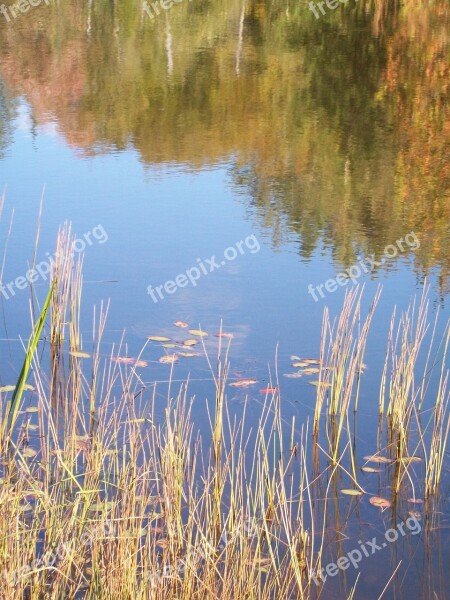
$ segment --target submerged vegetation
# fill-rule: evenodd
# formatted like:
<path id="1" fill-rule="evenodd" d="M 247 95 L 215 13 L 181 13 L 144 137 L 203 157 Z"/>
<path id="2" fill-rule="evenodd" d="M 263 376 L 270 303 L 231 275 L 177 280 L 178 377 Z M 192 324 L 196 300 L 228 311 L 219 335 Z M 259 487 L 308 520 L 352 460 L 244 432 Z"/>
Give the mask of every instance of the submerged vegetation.
<path id="1" fill-rule="evenodd" d="M 315 574 L 373 533 L 361 533 L 361 514 L 369 510 L 381 529 L 399 527 L 411 517 L 420 522 L 421 536 L 405 537 L 402 556 L 420 555 L 421 567 L 407 560 L 408 568 L 416 570 L 421 590 L 441 596 L 443 583 L 428 556 L 440 542 L 441 486 L 448 468 L 449 401 L 447 356 L 450 328 L 447 322 L 443 339 L 436 340 L 436 325 L 429 332 L 427 293 L 398 320 L 394 314 L 378 394 L 378 429 L 372 455 L 362 456 L 356 434 L 365 361 L 366 342 L 380 293 L 364 317 L 359 289 L 347 294 L 340 316 L 334 320 L 324 312 L 320 356 L 316 359 L 293 358 L 295 366 L 315 377 L 316 401 L 311 421 L 284 421 L 282 389 L 278 376 L 264 392 L 257 422 L 248 423 L 246 416 L 252 399 L 246 397 L 243 419 L 237 419 L 228 400 L 229 384 L 249 389 L 258 382 L 249 378 L 230 382 L 232 335 L 221 330 L 217 335 L 217 358 L 205 354 L 207 333 L 179 320 L 174 324 L 189 336 L 190 344 L 175 342 L 164 335 L 150 335 L 147 344 L 160 344 L 166 355 L 185 360 L 202 351 L 206 356 L 215 390 L 214 402 L 189 396 L 189 381 L 178 385 L 173 376 L 176 360 L 167 361 L 169 384 L 145 385 L 140 371 L 148 365 L 142 354 L 130 360 L 123 342 L 106 356 L 102 344 L 108 309 L 102 305 L 94 314 L 92 345 L 87 349 L 81 334 L 82 261 L 75 262 L 69 227 L 62 228 L 57 242 L 58 260 L 51 287 L 25 351 L 24 367 L 16 384 L 0 388 L 2 426 L 0 500 L 1 598 L 130 598 L 316 598 L 324 581 Z M 391 573 L 383 572 L 379 598 L 392 587 L 401 592 L 401 563 L 394 548 Z M 340 583 L 340 598 L 355 598 L 362 583 L 348 571 Z M 202 402 L 210 418 L 210 431 L 196 431 L 191 411 Z M 419 358 L 425 353 L 424 372 L 419 372 Z"/>

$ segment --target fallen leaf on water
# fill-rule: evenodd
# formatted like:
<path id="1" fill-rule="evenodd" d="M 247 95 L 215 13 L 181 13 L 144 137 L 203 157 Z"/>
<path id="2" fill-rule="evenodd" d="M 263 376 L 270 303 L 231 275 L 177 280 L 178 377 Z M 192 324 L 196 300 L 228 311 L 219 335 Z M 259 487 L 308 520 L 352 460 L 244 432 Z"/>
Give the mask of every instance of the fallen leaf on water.
<path id="1" fill-rule="evenodd" d="M 180 356 L 187 357 L 195 357 L 200 356 L 200 353 L 196 352 L 186 352 L 180 351 L 176 353 Z"/>
<path id="2" fill-rule="evenodd" d="M 223 338 L 227 338 L 232 339 L 234 338 L 234 334 L 230 333 L 223 332 L 219 332 L 215 334 L 216 337 Z"/>
<path id="3" fill-rule="evenodd" d="M 316 367 L 308 367 L 301 370 L 304 375 L 307 375 L 316 374 L 320 372 L 320 369 Z"/>
<path id="4" fill-rule="evenodd" d="M 186 346 L 193 346 L 197 344 L 198 344 L 198 340 L 194 339 L 189 339 L 187 340 L 186 340 L 182 343 Z"/>
<path id="5" fill-rule="evenodd" d="M 317 387 L 331 387 L 331 383 L 317 380 L 318 381 L 313 381 L 307 382 L 311 385 L 313 385 Z"/>
<path id="6" fill-rule="evenodd" d="M 268 387 L 266 388 L 260 389 L 260 393 L 265 394 L 270 394 L 275 393 L 279 390 L 278 389 L 277 387 Z"/>
<path id="7" fill-rule="evenodd" d="M 238 381 L 230 383 L 229 385 L 233 387 L 244 388 L 249 387 L 247 386 L 253 385 L 257 383 L 257 380 L 251 379 L 243 379 Z"/>
<path id="8" fill-rule="evenodd" d="M 377 473 L 381 472 L 381 469 L 377 468 L 370 467 L 364 466 L 362 468 L 361 466 L 361 471 L 367 472 L 370 473 Z"/>
<path id="9" fill-rule="evenodd" d="M 134 362 L 134 366 L 139 367 L 146 367 L 148 366 L 148 362 L 143 360 L 137 360 Z"/>
<path id="10" fill-rule="evenodd" d="M 302 358 L 301 361 L 306 363 L 310 365 L 320 365 L 320 360 L 318 359 L 306 358 Z"/>
<path id="11" fill-rule="evenodd" d="M 389 464 L 393 462 L 393 460 L 387 457 L 386 457 L 379 455 L 374 455 L 372 456 L 366 456 L 365 455 L 364 460 L 371 462 L 387 464 L 389 463 Z"/>
<path id="12" fill-rule="evenodd" d="M 423 499 L 417 498 L 411 498 L 407 500 L 410 503 L 417 504 L 421 504 L 425 501 Z"/>
<path id="13" fill-rule="evenodd" d="M 418 520 L 421 520 L 422 518 L 422 517 L 421 513 L 417 511 L 412 510 L 407 513 L 412 517 Z"/>
<path id="14" fill-rule="evenodd" d="M 289 378 L 301 378 L 303 374 L 302 373 L 301 371 L 298 371 L 294 373 L 288 373 L 283 375 L 284 377 Z"/>
<path id="15" fill-rule="evenodd" d="M 129 365 L 133 364 L 135 359 L 134 359 L 130 357 L 113 357 L 110 359 L 114 362 L 116 362 L 122 364 L 129 364 Z"/>
<path id="16" fill-rule="evenodd" d="M 26 414 L 27 413 L 33 413 L 38 412 L 38 408 L 37 407 L 33 407 L 31 406 L 25 409 Z"/>
<path id="17" fill-rule="evenodd" d="M 198 336 L 200 337 L 204 337 L 208 336 L 208 333 L 204 331 L 200 330 L 192 329 L 187 331 L 192 335 Z"/>
<path id="18" fill-rule="evenodd" d="M 409 463 L 417 462 L 421 462 L 422 460 L 422 458 L 417 456 L 412 456 L 408 457 L 403 457 L 401 458 L 402 462 Z"/>
<path id="19" fill-rule="evenodd" d="M 86 353 L 87 352 L 75 351 L 71 351 L 70 350 L 69 355 L 77 358 L 90 358 L 90 354 Z"/>
<path id="20" fill-rule="evenodd" d="M 304 361 L 296 361 L 292 363 L 292 367 L 297 367 L 295 368 L 303 367 L 307 367 L 309 363 L 308 363 Z"/>
<path id="21" fill-rule="evenodd" d="M 347 495 L 356 496 L 363 495 L 364 492 L 354 489 L 340 489 L 341 493 Z"/>
<path id="22" fill-rule="evenodd" d="M 392 503 L 388 500 L 384 498 L 376 496 L 374 496 L 369 499 L 370 504 L 379 507 L 383 509 L 390 508 Z"/>
<path id="23" fill-rule="evenodd" d="M 291 355 L 290 358 L 290 360 L 301 360 L 301 358 L 299 356 L 295 355 Z"/>
<path id="24" fill-rule="evenodd" d="M 166 342 L 170 341 L 170 338 L 163 336 L 148 336 L 148 339 L 152 341 L 161 342 Z"/>
<path id="25" fill-rule="evenodd" d="M 186 328 L 188 327 L 188 323 L 184 321 L 180 320 L 178 320 L 174 322 L 174 325 L 181 328 Z"/>
<path id="26" fill-rule="evenodd" d="M 178 362 L 178 358 L 176 354 L 172 354 L 174 355 L 166 355 L 159 358 L 159 362 L 162 363 L 167 364 L 171 364 L 177 362 Z"/>
<path id="27" fill-rule="evenodd" d="M 165 348 L 172 348 L 176 347 L 176 344 L 174 343 L 163 343 L 161 346 Z"/>
<path id="28" fill-rule="evenodd" d="M 8 392 L 13 391 L 16 389 L 16 385 L 12 385 L 14 384 L 10 385 L 7 385 L 0 387 L 0 392 Z M 26 391 L 33 391 L 34 389 L 34 387 L 32 385 L 28 384 L 24 384 L 23 386 L 23 390 Z"/>
<path id="29" fill-rule="evenodd" d="M 35 456 L 36 456 L 37 452 L 33 449 L 29 447 L 27 447 L 22 451 L 23 456 L 31 458 Z"/>

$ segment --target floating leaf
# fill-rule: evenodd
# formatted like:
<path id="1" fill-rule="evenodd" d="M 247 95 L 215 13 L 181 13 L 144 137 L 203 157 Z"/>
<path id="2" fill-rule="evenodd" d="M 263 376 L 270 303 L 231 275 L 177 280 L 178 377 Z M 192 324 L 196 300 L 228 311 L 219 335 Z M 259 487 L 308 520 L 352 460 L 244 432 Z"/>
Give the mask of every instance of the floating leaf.
<path id="1" fill-rule="evenodd" d="M 34 413 L 38 412 L 38 408 L 36 407 L 31 406 L 25 409 L 26 414 L 27 413 Z"/>
<path id="2" fill-rule="evenodd" d="M 290 360 L 294 361 L 297 360 L 301 360 L 301 358 L 300 357 L 295 355 L 291 355 L 290 358 Z"/>
<path id="3" fill-rule="evenodd" d="M 148 367 L 148 362 L 143 360 L 137 360 L 134 362 L 134 366 L 139 367 L 143 367 L 141 368 Z"/>
<path id="4" fill-rule="evenodd" d="M 372 467 L 364 466 L 362 468 L 361 466 L 361 471 L 367 472 L 370 473 L 377 473 L 381 472 L 381 469 Z"/>
<path id="5" fill-rule="evenodd" d="M 178 358 L 176 354 L 172 354 L 174 355 L 166 355 L 159 358 L 159 362 L 161 363 L 168 364 L 176 363 L 178 360 Z"/>
<path id="6" fill-rule="evenodd" d="M 166 342 L 170 341 L 170 338 L 162 336 L 148 336 L 147 339 L 158 342 Z"/>
<path id="7" fill-rule="evenodd" d="M 187 331 L 192 335 L 198 336 L 201 337 L 207 337 L 208 335 L 208 333 L 204 331 L 200 330 L 192 329 Z"/>
<path id="8" fill-rule="evenodd" d="M 303 369 L 302 370 L 302 374 L 306 375 L 310 375 L 319 373 L 320 371 L 320 369 L 316 367 L 308 367 Z"/>
<path id="9" fill-rule="evenodd" d="M 321 363 L 319 359 L 306 358 L 302 358 L 301 361 L 306 363 L 309 365 L 320 365 Z"/>
<path id="10" fill-rule="evenodd" d="M 198 340 L 194 339 L 189 339 L 187 340 L 186 340 L 182 343 L 186 346 L 193 346 L 197 344 L 198 344 Z"/>
<path id="11" fill-rule="evenodd" d="M 289 378 L 301 378 L 303 374 L 302 373 L 301 371 L 298 371 L 294 373 L 288 373 L 283 375 L 284 377 Z"/>
<path id="12" fill-rule="evenodd" d="M 422 518 L 422 517 L 421 513 L 417 511 L 412 510 L 407 513 L 412 517 L 418 520 L 421 520 Z"/>
<path id="13" fill-rule="evenodd" d="M 7 392 L 14 391 L 16 387 L 15 385 L 6 385 L 1 387 L 0 388 L 0 392 Z"/>
<path id="14" fill-rule="evenodd" d="M 186 328 L 188 327 L 188 323 L 184 321 L 180 320 L 178 320 L 174 322 L 174 325 L 181 328 Z"/>
<path id="15" fill-rule="evenodd" d="M 164 343 L 163 342 L 162 347 L 167 348 L 172 348 L 176 347 L 176 344 L 174 343 Z"/>
<path id="16" fill-rule="evenodd" d="M 257 380 L 253 379 L 241 379 L 241 380 L 234 382 L 230 383 L 229 385 L 233 387 L 241 388 L 245 388 L 255 384 L 257 383 Z"/>
<path id="17" fill-rule="evenodd" d="M 70 350 L 69 355 L 77 358 L 90 358 L 90 354 L 80 351 L 71 351 Z"/>
<path id="18" fill-rule="evenodd" d="M 295 368 L 303 367 L 307 367 L 309 363 L 302 361 L 296 361 L 292 363 L 292 367 L 297 367 Z"/>
<path id="19" fill-rule="evenodd" d="M 225 332 L 219 332 L 215 334 L 216 337 L 221 338 L 225 338 L 232 339 L 234 338 L 234 334 Z"/>
<path id="20" fill-rule="evenodd" d="M 200 356 L 200 353 L 196 352 L 188 352 L 180 351 L 176 353 L 180 356 L 187 357 L 195 357 Z"/>
<path id="21" fill-rule="evenodd" d="M 37 451 L 30 447 L 28 447 L 24 449 L 22 453 L 25 457 L 31 458 L 37 455 Z"/>
<path id="22" fill-rule="evenodd" d="M 411 498 L 407 500 L 410 503 L 417 504 L 421 504 L 425 501 L 423 499 L 417 498 Z"/>
<path id="23" fill-rule="evenodd" d="M 92 504 L 89 508 L 89 510 L 93 512 L 97 512 L 110 511 L 113 506 L 114 506 L 114 502 L 110 501 L 109 502 L 97 503 Z"/>
<path id="24" fill-rule="evenodd" d="M 32 424 L 31 423 L 27 425 L 27 428 L 32 431 L 34 431 L 38 429 L 38 425 Z"/>
<path id="25" fill-rule="evenodd" d="M 407 463 L 421 462 L 423 460 L 421 457 L 415 456 L 411 456 L 409 457 L 403 457 L 401 458 L 402 462 Z"/>
<path id="26" fill-rule="evenodd" d="M 317 381 L 312 381 L 308 382 L 308 383 L 317 387 L 331 387 L 331 383 L 323 381 L 321 381 L 315 380 Z"/>
<path id="27" fill-rule="evenodd" d="M 386 464 L 389 464 L 393 462 L 390 458 L 379 455 L 374 455 L 372 456 L 366 456 L 365 455 L 364 460 L 371 462 Z"/>
<path id="28" fill-rule="evenodd" d="M 391 507 L 391 502 L 388 500 L 384 498 L 376 496 L 374 496 L 369 499 L 370 504 L 382 508 L 383 510 Z"/>
<path id="29" fill-rule="evenodd" d="M 354 489 L 340 489 L 341 493 L 345 495 L 358 496 L 363 495 L 364 492 Z"/>
<path id="30" fill-rule="evenodd" d="M 134 359 L 130 357 L 112 357 L 111 360 L 120 364 L 129 364 L 129 365 L 133 364 L 135 359 Z"/>
<path id="31" fill-rule="evenodd" d="M 268 387 L 266 388 L 260 389 L 260 393 L 263 394 L 272 394 L 277 392 L 279 388 L 275 387 Z"/>

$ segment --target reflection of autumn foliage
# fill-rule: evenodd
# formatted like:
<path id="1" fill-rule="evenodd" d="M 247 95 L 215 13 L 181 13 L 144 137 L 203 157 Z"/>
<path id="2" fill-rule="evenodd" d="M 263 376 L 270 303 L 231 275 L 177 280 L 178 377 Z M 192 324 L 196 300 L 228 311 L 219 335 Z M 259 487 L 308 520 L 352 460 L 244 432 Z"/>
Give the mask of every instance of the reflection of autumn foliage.
<path id="1" fill-rule="evenodd" d="M 427 246 L 422 258 L 428 268 L 442 259 L 442 286 L 448 285 L 450 248 L 449 241 L 450 209 L 449 195 L 450 187 L 450 120 L 449 116 L 450 84 L 449 24 L 450 12 L 448 2 L 444 0 L 430 4 L 410 0 L 404 3 L 397 27 L 389 37 L 387 44 L 388 57 L 382 90 L 383 95 L 393 104 L 396 125 L 395 138 L 398 151 L 396 164 L 398 201 L 403 204 L 406 221 L 411 228 L 419 228 L 422 233 L 422 243 Z"/>
<path id="2" fill-rule="evenodd" d="M 413 229 L 423 242 L 415 262 L 422 271 L 438 265 L 444 290 L 449 274 L 449 168 L 446 158 L 450 134 L 448 114 L 449 34 L 444 25 L 450 11 L 446 0 L 436 2 L 364 0 L 351 10 L 345 6 L 319 21 L 297 2 L 288 2 L 290 8 L 266 1 L 220 0 L 181 4 L 157 23 L 143 17 L 135 0 L 118 3 L 99 2 L 45 9 L 45 21 L 25 19 L 6 30 L 0 24 L 1 72 L 11 91 L 27 96 L 38 124 L 53 121 L 70 146 L 87 155 L 113 148 L 135 147 L 145 164 L 180 162 L 196 167 L 234 157 L 233 182 L 250 193 L 250 201 L 263 226 L 272 229 L 275 244 L 292 232 L 299 237 L 300 252 L 307 258 L 322 239 L 333 251 L 337 262 L 351 264 L 355 258 L 355 246 L 365 253 L 378 252 Z"/>

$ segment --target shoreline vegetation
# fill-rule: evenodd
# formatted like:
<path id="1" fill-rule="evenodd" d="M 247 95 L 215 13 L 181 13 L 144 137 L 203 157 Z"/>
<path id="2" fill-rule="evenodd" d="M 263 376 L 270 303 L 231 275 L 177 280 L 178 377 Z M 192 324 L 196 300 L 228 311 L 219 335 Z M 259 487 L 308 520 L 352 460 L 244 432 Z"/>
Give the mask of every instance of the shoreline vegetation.
<path id="1" fill-rule="evenodd" d="M 93 598 L 97 599 L 192 598 L 317 598 L 317 573 L 329 572 L 329 562 L 344 554 L 343 541 L 348 515 L 342 520 L 338 505 L 345 502 L 346 512 L 366 506 L 384 518 L 384 526 L 408 531 L 412 519 L 420 523 L 420 535 L 405 535 L 402 542 L 407 555 L 419 542 L 423 560 L 420 586 L 432 588 L 434 572 L 430 557 L 439 537 L 441 492 L 449 432 L 448 349 L 450 330 L 448 321 L 443 339 L 437 339 L 437 319 L 429 327 L 427 291 L 401 316 L 393 314 L 378 397 L 378 443 L 371 456 L 361 456 L 351 424 L 358 418 L 367 340 L 381 291 L 377 294 L 367 314 L 363 314 L 360 288 L 349 291 L 336 321 L 324 310 L 314 415 L 302 423 L 284 421 L 278 376 L 266 393 L 257 423 L 247 423 L 247 399 L 242 420 L 237 420 L 227 400 L 231 340 L 219 336 L 216 360 L 207 357 L 216 394 L 205 403 L 212 429 L 205 434 L 197 431 L 193 418 L 194 399 L 189 396 L 189 381 L 181 385 L 169 382 L 162 418 L 160 395 L 141 381 L 138 358 L 132 365 L 118 359 L 125 350 L 122 342 L 107 358 L 102 353 L 102 337 L 106 327 L 108 305 L 94 310 L 92 346 L 87 350 L 81 337 L 82 257 L 75 258 L 70 227 L 65 225 L 59 232 L 52 285 L 34 325 L 18 381 L 0 389 L 2 427 L 0 481 L 0 598 Z M 359 581 L 353 577 L 343 578 L 340 598 L 358 597 Z M 392 572 L 384 571 L 380 598 L 395 584 L 395 575 L 402 565 L 392 562 Z M 350 550 L 359 538 L 348 537 Z M 168 364 L 171 381 L 175 364 Z M 418 370 L 424 355 L 424 370 Z"/>

